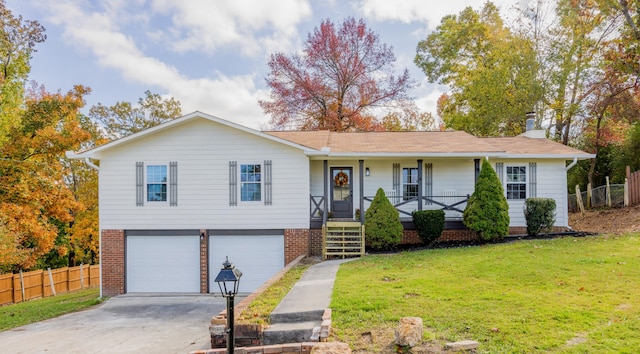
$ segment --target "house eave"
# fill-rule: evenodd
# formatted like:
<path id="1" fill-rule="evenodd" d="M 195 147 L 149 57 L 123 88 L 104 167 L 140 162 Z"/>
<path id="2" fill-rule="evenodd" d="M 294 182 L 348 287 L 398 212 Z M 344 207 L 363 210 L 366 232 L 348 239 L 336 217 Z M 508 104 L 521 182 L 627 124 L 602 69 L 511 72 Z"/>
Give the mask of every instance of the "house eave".
<path id="1" fill-rule="evenodd" d="M 505 155 L 498 156 L 498 158 L 507 159 L 556 159 L 573 160 L 571 159 L 585 160 L 594 158 L 597 156 L 594 154 L 503 154 Z"/>
<path id="2" fill-rule="evenodd" d="M 308 154 L 308 156 L 313 157 L 340 158 L 419 158 L 430 158 L 428 157 L 437 158 L 480 158 L 488 156 L 491 157 L 496 157 L 502 155 L 502 152 L 463 152 L 459 153 L 445 152 L 441 153 L 427 152 L 410 152 L 406 153 L 396 152 L 376 152 L 374 153 L 358 152 L 323 153 L 319 151 L 313 154 Z"/>

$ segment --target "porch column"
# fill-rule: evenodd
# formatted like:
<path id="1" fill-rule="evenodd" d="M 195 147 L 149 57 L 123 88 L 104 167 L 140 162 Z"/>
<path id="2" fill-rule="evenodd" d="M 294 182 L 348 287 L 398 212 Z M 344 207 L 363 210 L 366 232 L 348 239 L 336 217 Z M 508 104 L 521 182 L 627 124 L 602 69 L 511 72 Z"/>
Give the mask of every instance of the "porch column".
<path id="1" fill-rule="evenodd" d="M 359 196 L 360 222 L 364 224 L 364 160 L 359 160 Z"/>
<path id="2" fill-rule="evenodd" d="M 324 159 L 323 164 L 323 185 L 324 209 L 322 215 L 323 220 L 321 224 L 326 225 L 329 210 L 328 189 L 328 182 L 329 176 L 328 165 L 328 161 Z"/>
<path id="3" fill-rule="evenodd" d="M 423 174 L 422 165 L 423 161 L 422 159 L 418 159 L 417 161 L 418 165 L 418 210 L 422 210 L 423 202 L 422 198 L 423 194 L 422 186 Z"/>

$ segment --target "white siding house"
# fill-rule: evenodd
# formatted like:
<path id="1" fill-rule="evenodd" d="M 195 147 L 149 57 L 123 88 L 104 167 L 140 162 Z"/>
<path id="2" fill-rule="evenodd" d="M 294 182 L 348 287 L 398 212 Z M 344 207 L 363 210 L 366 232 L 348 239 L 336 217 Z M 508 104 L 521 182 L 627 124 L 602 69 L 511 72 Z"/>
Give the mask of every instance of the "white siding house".
<path id="1" fill-rule="evenodd" d="M 99 170 L 102 288 L 103 295 L 110 296 L 130 292 L 216 292 L 213 280 L 226 256 L 242 271 L 241 292 L 250 292 L 299 255 L 317 254 L 321 240 L 320 227 L 329 217 L 354 219 L 357 209 L 366 210 L 378 188 L 382 188 L 401 213 L 408 237 L 411 231 L 410 212 L 422 209 L 446 209 L 447 227 L 459 233 L 467 232 L 460 221 L 468 196 L 473 193 L 481 159 L 489 159 L 502 181 L 510 208 L 511 228 L 516 233 L 524 227 L 523 202 L 530 197 L 554 198 L 557 204 L 556 228 L 568 227 L 566 180 L 567 164 L 594 156 L 531 134 L 509 138 L 478 138 L 462 132 L 390 132 L 340 133 L 324 131 L 302 132 L 261 132 L 202 113 L 197 112 L 86 151 L 67 154 L 73 158 L 84 159 Z"/>

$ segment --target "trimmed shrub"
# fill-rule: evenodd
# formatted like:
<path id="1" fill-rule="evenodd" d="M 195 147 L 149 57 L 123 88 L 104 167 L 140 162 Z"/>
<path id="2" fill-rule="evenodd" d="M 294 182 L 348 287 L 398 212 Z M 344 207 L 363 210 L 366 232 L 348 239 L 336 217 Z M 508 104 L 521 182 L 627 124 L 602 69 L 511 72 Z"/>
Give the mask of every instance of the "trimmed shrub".
<path id="1" fill-rule="evenodd" d="M 548 198 L 529 198 L 525 200 L 524 213 L 527 225 L 527 234 L 530 236 L 534 236 L 538 234 L 542 231 L 549 232 L 555 222 L 556 203 L 554 199 Z"/>
<path id="2" fill-rule="evenodd" d="M 471 230 L 476 232 L 481 240 L 488 241 L 498 240 L 509 234 L 509 225 L 510 221 L 509 212 L 509 206 L 506 199 L 502 185 L 495 171 L 487 160 L 483 158 L 483 163 L 474 192 L 469 199 L 463 214 L 463 221 L 466 227 Z"/>
<path id="3" fill-rule="evenodd" d="M 394 248 L 401 242 L 403 233 L 403 227 L 400 220 L 399 213 L 390 202 L 386 196 L 382 188 L 379 188 L 371 204 L 365 213 L 365 239 L 366 246 L 376 250 L 389 250 Z"/>
<path id="4" fill-rule="evenodd" d="M 445 222 L 445 214 L 444 210 L 422 210 L 420 211 L 414 211 L 412 214 L 414 225 L 420 238 L 423 243 L 428 245 L 431 244 L 439 238 L 444 230 Z"/>

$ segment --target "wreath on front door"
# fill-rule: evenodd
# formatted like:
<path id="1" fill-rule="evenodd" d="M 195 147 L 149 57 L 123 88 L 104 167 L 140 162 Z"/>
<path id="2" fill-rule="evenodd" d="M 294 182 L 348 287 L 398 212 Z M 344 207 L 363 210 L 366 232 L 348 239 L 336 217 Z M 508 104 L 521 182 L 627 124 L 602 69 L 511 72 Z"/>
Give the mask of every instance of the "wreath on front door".
<path id="1" fill-rule="evenodd" d="M 334 181 L 335 185 L 342 187 L 347 185 L 349 181 L 349 178 L 347 174 L 341 171 L 342 172 L 337 173 L 335 177 L 334 176 Z"/>

